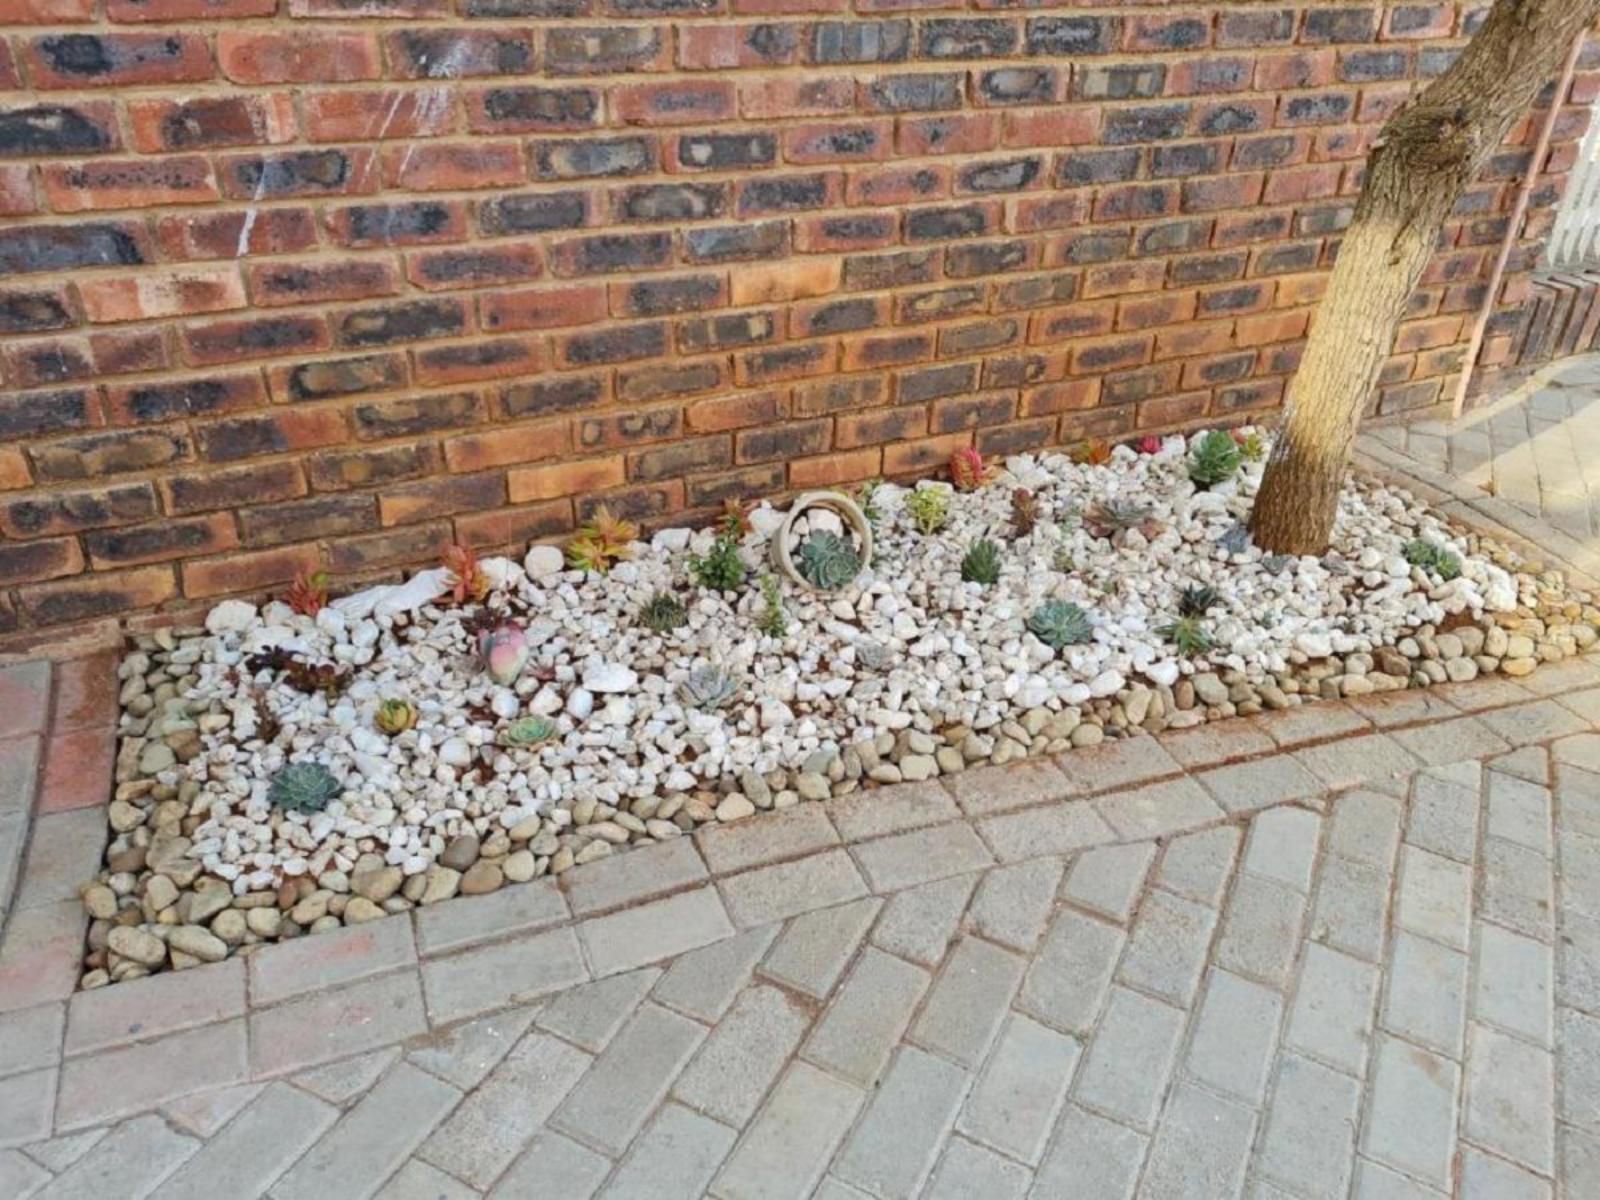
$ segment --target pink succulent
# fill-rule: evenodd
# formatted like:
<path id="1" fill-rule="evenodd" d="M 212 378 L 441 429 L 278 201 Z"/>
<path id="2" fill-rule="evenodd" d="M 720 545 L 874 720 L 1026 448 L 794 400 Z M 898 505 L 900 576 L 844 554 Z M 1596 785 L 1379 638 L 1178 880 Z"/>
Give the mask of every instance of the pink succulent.
<path id="1" fill-rule="evenodd" d="M 531 650 L 524 629 L 515 623 L 505 622 L 479 635 L 479 651 L 484 660 L 488 674 L 495 683 L 506 686 L 514 682 L 524 669 L 531 655 Z"/>
<path id="2" fill-rule="evenodd" d="M 1162 439 L 1155 435 L 1147 435 L 1137 440 L 1135 448 L 1139 454 L 1152 455 L 1158 453 L 1162 447 Z"/>

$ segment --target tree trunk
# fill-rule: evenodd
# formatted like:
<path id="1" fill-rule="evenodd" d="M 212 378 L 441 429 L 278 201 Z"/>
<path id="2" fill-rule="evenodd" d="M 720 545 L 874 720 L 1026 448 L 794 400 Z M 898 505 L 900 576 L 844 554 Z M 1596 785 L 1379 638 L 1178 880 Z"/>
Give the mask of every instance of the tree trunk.
<path id="1" fill-rule="evenodd" d="M 1435 250 L 1442 227 L 1459 198 L 1559 66 L 1575 38 L 1600 15 L 1600 0 L 1498 0 L 1456 64 L 1386 123 L 1368 158 L 1363 189 L 1312 326 L 1303 360 L 1290 386 L 1283 422 L 1252 513 L 1250 530 L 1257 545 L 1276 554 L 1320 554 L 1327 550 L 1351 446 L 1361 414 L 1375 388 L 1409 300 Z"/>

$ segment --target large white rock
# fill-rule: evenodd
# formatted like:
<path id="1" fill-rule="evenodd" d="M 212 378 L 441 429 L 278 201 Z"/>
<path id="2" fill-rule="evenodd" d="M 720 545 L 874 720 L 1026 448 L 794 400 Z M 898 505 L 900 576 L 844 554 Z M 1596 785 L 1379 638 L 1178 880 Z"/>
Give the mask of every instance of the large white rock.
<path id="1" fill-rule="evenodd" d="M 583 687 L 592 692 L 601 694 L 629 692 L 635 689 L 638 683 L 638 674 L 631 669 L 620 664 L 608 663 L 600 663 L 586 668 L 583 674 Z"/>
<path id="2" fill-rule="evenodd" d="M 562 551 L 557 547 L 546 545 L 534 545 L 528 550 L 523 563 L 524 568 L 531 579 L 542 582 L 562 572 L 565 567 L 565 559 Z"/>
<path id="3" fill-rule="evenodd" d="M 242 632 L 254 623 L 259 612 L 255 605 L 240 600 L 224 600 L 213 608 L 206 617 L 205 624 L 208 631 L 214 635 L 219 635 L 231 632 Z"/>

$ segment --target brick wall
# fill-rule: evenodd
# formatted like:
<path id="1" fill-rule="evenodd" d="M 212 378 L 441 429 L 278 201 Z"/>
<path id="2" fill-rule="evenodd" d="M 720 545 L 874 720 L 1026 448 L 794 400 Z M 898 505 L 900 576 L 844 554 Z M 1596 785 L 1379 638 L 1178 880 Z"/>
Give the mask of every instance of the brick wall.
<path id="1" fill-rule="evenodd" d="M 1378 125 L 1417 85 L 1443 70 L 1483 13 L 1482 4 L 1076 4 L 1014 12 L 992 0 L 769 0 L 0 0 L 0 224 L 0 627 L 40 625 L 269 589 L 319 563 L 349 582 L 429 560 L 452 538 L 490 549 L 562 534 L 601 500 L 649 523 L 716 508 L 724 498 L 928 471 L 969 441 L 993 453 L 1262 415 L 1280 403 Z M 1459 207 L 1402 333 L 1378 402 L 1384 412 L 1431 404 L 1451 382 L 1534 135 L 1530 117 Z M 1596 57 L 1568 95 L 1485 361 L 1503 361 L 1560 184 L 1600 80 Z"/>

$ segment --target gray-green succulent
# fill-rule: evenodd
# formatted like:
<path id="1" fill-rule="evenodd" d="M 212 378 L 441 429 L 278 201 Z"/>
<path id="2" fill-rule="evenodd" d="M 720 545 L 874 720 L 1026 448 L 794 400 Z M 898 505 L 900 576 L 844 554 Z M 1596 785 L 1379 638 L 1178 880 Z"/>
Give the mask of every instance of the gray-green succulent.
<path id="1" fill-rule="evenodd" d="M 677 690 L 680 700 L 686 705 L 704 712 L 713 712 L 727 705 L 739 693 L 738 681 L 724 668 L 714 665 L 708 665 L 694 669 L 679 685 Z"/>
<path id="2" fill-rule="evenodd" d="M 1433 571 L 1444 581 L 1451 581 L 1461 574 L 1461 561 L 1458 555 L 1449 549 L 1429 540 L 1418 538 L 1406 543 L 1402 551 L 1407 562 L 1426 571 Z"/>
<path id="3" fill-rule="evenodd" d="M 1052 600 L 1042 605 L 1027 618 L 1026 627 L 1040 641 L 1058 651 L 1070 645 L 1088 642 L 1092 636 L 1092 626 L 1086 612 L 1079 605 L 1063 600 Z"/>
<path id="4" fill-rule="evenodd" d="M 317 813 L 322 811 L 343 791 L 343 786 L 327 767 L 315 762 L 294 762 L 286 765 L 273 775 L 269 785 L 268 798 L 273 805 L 287 812 Z"/>
<path id="5" fill-rule="evenodd" d="M 553 739 L 559 732 L 559 726 L 547 716 L 531 715 L 512 720 L 501 732 L 499 740 L 505 745 L 513 747 L 527 747 L 534 746 Z"/>
<path id="6" fill-rule="evenodd" d="M 1001 559 L 998 545 L 990 539 L 980 539 L 972 544 L 961 562 L 961 576 L 964 581 L 990 587 L 999 580 L 1001 569 Z"/>
<path id="7" fill-rule="evenodd" d="M 811 533 L 800 547 L 796 560 L 796 568 L 802 577 L 814 587 L 824 591 L 836 591 L 846 586 L 859 574 L 861 567 L 860 555 L 848 538 L 827 530 L 819 530 Z"/>

